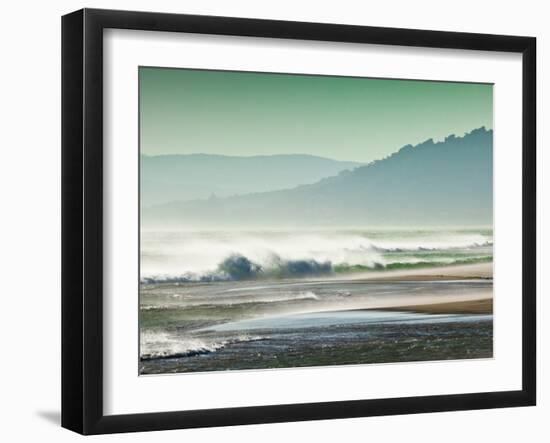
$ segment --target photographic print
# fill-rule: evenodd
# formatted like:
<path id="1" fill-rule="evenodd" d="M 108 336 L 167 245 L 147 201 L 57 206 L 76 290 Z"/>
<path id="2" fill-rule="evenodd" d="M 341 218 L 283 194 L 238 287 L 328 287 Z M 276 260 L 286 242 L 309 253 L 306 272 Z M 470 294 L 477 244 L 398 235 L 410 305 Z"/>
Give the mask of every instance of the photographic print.
<path id="1" fill-rule="evenodd" d="M 139 374 L 156 374 L 492 358 L 493 352 L 493 84 L 295 74 L 139 67 L 140 213 Z"/>

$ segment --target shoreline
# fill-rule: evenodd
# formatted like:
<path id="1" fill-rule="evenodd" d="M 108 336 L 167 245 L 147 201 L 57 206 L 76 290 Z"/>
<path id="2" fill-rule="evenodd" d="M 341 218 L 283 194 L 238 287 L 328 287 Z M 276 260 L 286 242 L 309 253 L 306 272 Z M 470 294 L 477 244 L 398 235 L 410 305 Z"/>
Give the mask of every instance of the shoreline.
<path id="1" fill-rule="evenodd" d="M 243 285 L 276 282 L 283 285 L 291 285 L 303 282 L 313 283 L 318 282 L 356 282 L 375 283 L 380 282 L 441 281 L 472 280 L 493 281 L 493 262 L 487 262 L 462 265 L 453 265 L 421 268 L 404 270 L 387 270 L 353 273 L 328 276 L 312 276 L 301 278 L 265 279 L 226 280 L 212 281 L 164 281 L 148 282 L 140 281 L 140 290 L 150 286 L 178 286 L 187 284 L 192 285 L 229 284 Z"/>
<path id="2" fill-rule="evenodd" d="M 421 282 L 436 281 L 477 280 L 493 281 L 493 262 L 487 262 L 464 265 L 454 265 L 412 270 L 389 271 L 364 274 L 357 276 L 352 280 L 368 282 L 392 282 L 417 281 Z M 382 310 L 413 312 L 431 314 L 493 314 L 493 296 L 463 300 L 437 301 L 432 298 L 419 303 L 396 305 L 378 308 Z"/>
<path id="3" fill-rule="evenodd" d="M 372 281 L 390 282 L 393 281 L 427 281 L 450 280 L 471 280 L 475 279 L 488 280 L 493 280 L 493 261 L 489 262 L 461 265 L 440 266 L 431 268 L 423 268 L 410 270 L 380 271 L 359 274 L 359 275 L 349 276 L 345 279 L 351 280 Z"/>
<path id="4" fill-rule="evenodd" d="M 434 303 L 400 306 L 396 306 L 383 309 L 389 311 L 401 311 L 422 313 L 431 314 L 493 314 L 493 297 L 489 298 L 461 301 L 455 301 L 439 303 Z"/>

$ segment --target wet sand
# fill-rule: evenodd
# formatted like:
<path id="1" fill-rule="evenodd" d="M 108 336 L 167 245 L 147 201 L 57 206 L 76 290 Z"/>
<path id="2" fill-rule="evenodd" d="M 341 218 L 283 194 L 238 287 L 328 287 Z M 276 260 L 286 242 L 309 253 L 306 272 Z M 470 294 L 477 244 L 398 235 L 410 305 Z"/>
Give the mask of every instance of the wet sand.
<path id="1" fill-rule="evenodd" d="M 485 298 L 485 299 L 440 303 L 435 303 L 419 305 L 410 305 L 390 308 L 386 308 L 386 310 L 395 311 L 403 311 L 418 312 L 432 314 L 493 314 L 493 302 L 492 298 Z"/>
<path id="2" fill-rule="evenodd" d="M 351 279 L 355 280 L 376 281 L 425 281 L 448 280 L 485 279 L 493 279 L 493 262 L 487 262 L 485 263 L 480 263 L 464 265 L 454 265 L 431 268 L 393 271 L 386 271 L 363 273 L 354 275 Z M 350 279 L 350 277 L 345 278 Z"/>
<path id="3" fill-rule="evenodd" d="M 461 265 L 433 268 L 399 271 L 381 272 L 358 276 L 357 279 L 374 282 L 425 281 L 470 280 L 492 280 L 493 274 L 493 262 L 466 265 Z M 493 301 L 492 297 L 476 297 L 468 300 L 460 300 L 441 302 L 437 302 L 432 299 L 426 299 L 421 303 L 399 305 L 385 307 L 382 309 L 393 311 L 400 311 L 417 312 L 433 314 L 493 314 Z"/>

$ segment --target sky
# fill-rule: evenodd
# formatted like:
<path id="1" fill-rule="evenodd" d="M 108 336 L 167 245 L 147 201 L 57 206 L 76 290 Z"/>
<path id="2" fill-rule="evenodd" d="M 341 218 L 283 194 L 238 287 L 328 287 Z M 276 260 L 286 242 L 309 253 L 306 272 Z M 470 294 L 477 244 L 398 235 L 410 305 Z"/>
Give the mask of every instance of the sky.
<path id="1" fill-rule="evenodd" d="M 450 134 L 460 135 L 482 126 L 493 129 L 493 85 L 482 84 L 282 74 L 139 67 L 140 101 L 140 154 L 153 155 L 202 153 L 241 156 L 288 154 L 309 154 L 340 160 L 367 162 L 383 158 L 408 144 L 416 145 L 430 138 L 440 140 Z"/>

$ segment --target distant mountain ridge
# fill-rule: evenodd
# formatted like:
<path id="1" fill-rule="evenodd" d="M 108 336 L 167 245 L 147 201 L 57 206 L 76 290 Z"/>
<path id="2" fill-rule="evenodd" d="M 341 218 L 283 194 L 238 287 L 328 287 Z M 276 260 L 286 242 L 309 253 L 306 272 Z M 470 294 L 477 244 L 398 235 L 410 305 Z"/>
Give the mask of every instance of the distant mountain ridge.
<path id="1" fill-rule="evenodd" d="M 388 157 L 350 171 L 344 171 L 314 183 L 280 191 L 257 193 L 235 197 L 162 205 L 143 212 L 144 223 L 177 224 L 187 226 L 271 226 L 359 226 L 492 225 L 493 190 L 493 132 L 482 127 L 460 137 L 451 134 L 443 141 L 436 143 L 430 139 L 416 146 L 408 145 Z"/>
<path id="2" fill-rule="evenodd" d="M 362 163 L 341 161 L 315 156 L 303 154 L 242 157 L 204 154 L 141 156 L 140 178 L 141 182 L 141 205 L 147 207 L 177 201 L 184 201 L 209 198 L 211 196 L 222 197 L 292 188 L 304 184 L 314 183 L 323 178 L 337 174 L 343 170 L 360 166 Z"/>

